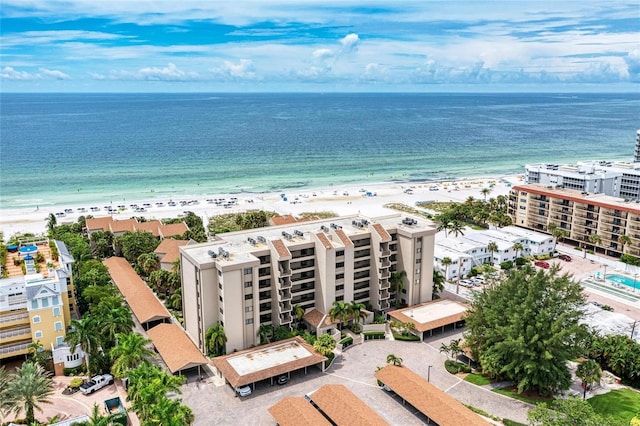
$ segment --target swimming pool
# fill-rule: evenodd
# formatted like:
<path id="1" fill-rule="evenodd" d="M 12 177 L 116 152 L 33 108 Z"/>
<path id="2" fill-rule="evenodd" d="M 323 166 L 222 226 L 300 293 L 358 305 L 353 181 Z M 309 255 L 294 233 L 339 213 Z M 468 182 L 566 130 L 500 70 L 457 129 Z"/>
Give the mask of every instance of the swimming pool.
<path id="1" fill-rule="evenodd" d="M 606 279 L 614 283 L 623 285 L 632 288 L 638 288 L 640 284 L 640 280 L 634 280 L 634 278 L 627 277 L 622 275 L 614 274 L 610 274 L 606 276 Z"/>

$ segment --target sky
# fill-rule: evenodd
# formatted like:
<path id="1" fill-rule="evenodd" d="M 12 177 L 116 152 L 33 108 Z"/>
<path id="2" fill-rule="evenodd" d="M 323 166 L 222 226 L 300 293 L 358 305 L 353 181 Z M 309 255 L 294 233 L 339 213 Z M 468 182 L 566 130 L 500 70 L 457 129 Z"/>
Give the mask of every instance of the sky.
<path id="1" fill-rule="evenodd" d="M 637 92 L 640 87 L 640 4 L 636 1 L 479 1 L 290 0 L 286 1 L 258 0 L 169 0 L 1 0 L 0 23 L 0 92 L 369 92 L 516 91 Z"/>

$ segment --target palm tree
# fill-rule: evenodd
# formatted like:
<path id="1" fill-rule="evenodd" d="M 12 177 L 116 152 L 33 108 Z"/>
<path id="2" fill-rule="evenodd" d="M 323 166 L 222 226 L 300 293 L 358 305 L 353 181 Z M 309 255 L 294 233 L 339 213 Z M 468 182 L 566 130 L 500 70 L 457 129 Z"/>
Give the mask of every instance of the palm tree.
<path id="1" fill-rule="evenodd" d="M 57 219 L 54 213 L 50 213 L 48 216 L 47 221 L 47 228 L 49 232 L 50 235 L 52 235 L 55 228 L 57 224 Z"/>
<path id="2" fill-rule="evenodd" d="M 490 264 L 493 265 L 494 261 L 494 259 L 493 254 L 499 250 L 499 248 L 496 242 L 492 241 L 490 241 L 487 246 L 487 250 L 489 251 L 491 255 L 490 260 Z"/>
<path id="3" fill-rule="evenodd" d="M 342 329 L 342 325 L 347 322 L 349 314 L 348 305 L 341 301 L 334 301 L 333 306 L 330 310 L 329 313 L 331 321 L 335 321 L 336 317 L 340 319 L 339 326 L 340 330 Z"/>
<path id="4" fill-rule="evenodd" d="M 592 384 L 600 381 L 602 374 L 600 367 L 594 360 L 590 359 L 585 361 L 578 366 L 576 370 L 576 376 L 582 380 L 583 392 L 583 399 L 587 399 L 586 398 L 587 387 L 591 387 Z"/>
<path id="5" fill-rule="evenodd" d="M 464 235 L 464 226 L 461 222 L 456 220 L 456 221 L 451 222 L 449 225 L 449 232 L 454 234 L 455 238 L 461 235 Z"/>
<path id="6" fill-rule="evenodd" d="M 45 403 L 51 404 L 49 398 L 54 394 L 53 381 L 50 377 L 50 373 L 46 372 L 40 365 L 32 362 L 26 362 L 21 367 L 17 368 L 15 373 L 10 376 L 6 389 L 6 393 L 10 400 L 3 402 L 9 405 L 8 411 L 17 415 L 24 410 L 27 424 L 31 424 L 35 422 L 35 418 L 34 409 L 42 410 L 38 404 Z"/>
<path id="7" fill-rule="evenodd" d="M 439 349 L 440 354 L 441 353 L 445 353 L 447 356 L 447 358 L 449 358 L 450 350 L 451 350 L 450 346 L 444 343 L 442 343 Z"/>
<path id="8" fill-rule="evenodd" d="M 223 327 L 219 322 L 213 326 L 208 329 L 205 336 L 206 346 L 208 350 L 208 355 L 213 356 L 218 356 L 222 355 L 226 352 L 225 347 L 228 339 L 227 338 Z"/>
<path id="9" fill-rule="evenodd" d="M 116 335 L 120 333 L 125 334 L 130 333 L 133 329 L 135 325 L 129 309 L 124 306 L 119 306 L 115 308 L 105 309 L 98 317 L 96 328 L 100 331 L 104 341 L 103 347 L 108 348 L 114 346 L 116 339 Z"/>
<path id="10" fill-rule="evenodd" d="M 272 325 L 264 324 L 264 323 L 260 325 L 258 329 L 257 336 L 260 337 L 260 344 L 264 344 L 268 343 L 273 334 L 273 327 Z"/>
<path id="11" fill-rule="evenodd" d="M 520 257 L 517 255 L 522 252 L 524 250 L 524 246 L 521 242 L 517 242 L 513 244 L 513 248 L 516 252 L 516 258 Z"/>
<path id="12" fill-rule="evenodd" d="M 624 253 L 624 249 L 625 245 L 631 245 L 632 243 L 632 239 L 627 235 L 621 235 L 620 237 L 619 235 L 618 242 L 620 243 L 621 247 L 621 252 Z"/>
<path id="13" fill-rule="evenodd" d="M 395 303 L 395 307 L 398 308 L 401 306 L 401 299 L 400 295 L 404 287 L 404 279 L 406 276 L 406 271 L 402 270 L 403 271 L 393 272 L 391 274 L 390 281 L 390 286 L 391 290 L 394 294 Z"/>
<path id="14" fill-rule="evenodd" d="M 86 316 L 80 320 L 71 320 L 70 325 L 72 329 L 68 331 L 65 337 L 65 341 L 69 344 L 71 353 L 74 353 L 78 344 L 80 347 L 85 354 L 85 359 L 87 370 L 90 376 L 90 356 L 98 352 L 100 337 L 97 331 L 96 322 L 91 316 Z"/>
<path id="15" fill-rule="evenodd" d="M 116 334 L 118 344 L 110 350 L 110 355 L 113 362 L 111 371 L 116 378 L 123 378 L 127 371 L 137 367 L 145 360 L 154 356 L 154 352 L 147 347 L 152 341 L 145 338 L 141 335 L 134 332 L 126 334 L 120 333 Z"/>
<path id="16" fill-rule="evenodd" d="M 552 231 L 552 236 L 558 241 L 562 243 L 563 240 L 569 236 L 569 232 L 564 229 L 555 227 Z"/>
<path id="17" fill-rule="evenodd" d="M 463 350 L 460 345 L 461 339 L 453 339 L 450 343 L 448 348 L 452 355 L 452 358 L 456 359 L 458 355 L 462 353 L 464 351 Z"/>
<path id="18" fill-rule="evenodd" d="M 432 299 L 433 300 L 440 298 L 439 293 L 440 293 L 445 290 L 444 289 L 445 276 L 439 271 L 434 269 L 433 274 Z"/>
<path id="19" fill-rule="evenodd" d="M 451 258 L 449 257 L 444 257 L 440 262 L 443 267 L 444 265 L 445 271 L 445 280 L 449 279 L 448 278 L 448 267 L 453 263 Z"/>
<path id="20" fill-rule="evenodd" d="M 154 405 L 154 407 L 146 423 L 150 425 L 173 426 L 180 426 L 193 424 L 194 416 L 190 408 L 182 404 L 180 400 L 170 399 L 165 396 L 161 396 L 159 400 Z"/>
<path id="21" fill-rule="evenodd" d="M 401 357 L 397 356 L 394 354 L 388 354 L 386 360 L 387 363 L 392 365 L 401 367 L 403 362 L 403 360 Z"/>
<path id="22" fill-rule="evenodd" d="M 595 253 L 597 249 L 597 247 L 595 247 L 601 243 L 601 238 L 600 236 L 596 234 L 593 234 L 589 236 L 589 240 L 593 245 L 593 249 Z"/>
<path id="23" fill-rule="evenodd" d="M 77 426 L 117 426 L 123 424 L 123 421 L 125 421 L 127 415 L 124 413 L 118 413 L 108 414 L 105 416 L 101 414 L 101 410 L 99 406 L 94 403 L 92 410 L 92 414 L 90 415 L 89 420 L 73 424 Z"/>
<path id="24" fill-rule="evenodd" d="M 158 269 L 159 265 L 159 260 L 157 254 L 153 252 L 149 253 L 145 253 L 140 255 L 137 259 L 137 263 L 143 272 L 145 276 L 149 276 L 152 272 Z"/>
<path id="25" fill-rule="evenodd" d="M 305 310 L 299 305 L 301 304 L 295 304 L 293 307 L 292 311 L 293 315 L 296 320 L 296 328 L 299 328 L 300 325 L 305 313 Z"/>
<path id="26" fill-rule="evenodd" d="M 486 203 L 487 196 L 492 192 L 492 189 L 490 188 L 482 188 L 480 191 L 484 198 L 484 202 Z"/>
<path id="27" fill-rule="evenodd" d="M 366 306 L 364 304 L 355 302 L 356 301 L 352 301 L 349 305 L 348 308 L 350 312 L 350 313 L 354 318 L 358 324 L 366 319 L 368 315 L 366 310 Z"/>

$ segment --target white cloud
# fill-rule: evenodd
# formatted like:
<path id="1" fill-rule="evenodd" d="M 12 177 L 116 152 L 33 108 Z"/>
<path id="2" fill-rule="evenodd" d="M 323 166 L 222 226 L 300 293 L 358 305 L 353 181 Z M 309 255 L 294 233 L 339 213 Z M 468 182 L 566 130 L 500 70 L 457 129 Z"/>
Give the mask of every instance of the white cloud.
<path id="1" fill-rule="evenodd" d="M 350 33 L 340 40 L 342 47 L 342 51 L 345 53 L 350 53 L 356 51 L 358 47 L 360 40 L 358 34 Z"/>
<path id="2" fill-rule="evenodd" d="M 321 48 L 313 51 L 312 56 L 315 59 L 322 59 L 329 58 L 334 56 L 334 52 L 332 50 L 325 48 Z"/>
<path id="3" fill-rule="evenodd" d="M 69 80 L 70 76 L 58 70 L 52 70 L 45 68 L 40 68 L 39 70 L 41 74 L 45 77 L 48 77 L 53 78 L 57 80 Z"/>
<path id="4" fill-rule="evenodd" d="M 3 68 L 0 72 L 0 78 L 11 80 L 31 80 L 42 79 L 38 74 L 32 74 L 25 71 L 20 71 L 16 70 L 12 67 L 7 66 Z"/>
<path id="5" fill-rule="evenodd" d="M 168 67 L 148 67 L 140 69 L 137 73 L 142 79 L 149 80 L 174 81 L 181 81 L 194 80 L 199 78 L 198 73 L 192 72 L 186 72 L 180 69 L 173 63 L 168 63 Z"/>
<path id="6" fill-rule="evenodd" d="M 255 70 L 252 61 L 248 59 L 240 59 L 238 63 L 236 63 L 229 61 L 224 61 L 221 66 L 209 69 L 210 72 L 218 78 L 229 79 L 244 79 L 251 80 L 256 78 Z"/>
<path id="7" fill-rule="evenodd" d="M 640 49 L 636 49 L 628 53 L 629 54 L 623 58 L 626 64 L 629 76 L 630 81 L 640 82 Z"/>
<path id="8" fill-rule="evenodd" d="M 91 72 L 86 73 L 93 79 L 96 80 L 106 80 L 107 78 L 105 75 L 97 73 Z"/>

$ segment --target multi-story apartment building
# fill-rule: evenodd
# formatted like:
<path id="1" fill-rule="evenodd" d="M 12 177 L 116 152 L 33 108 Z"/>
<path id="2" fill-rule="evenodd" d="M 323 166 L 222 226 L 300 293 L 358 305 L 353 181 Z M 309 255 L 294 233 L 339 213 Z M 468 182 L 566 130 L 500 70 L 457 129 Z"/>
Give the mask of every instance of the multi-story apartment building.
<path id="1" fill-rule="evenodd" d="M 619 256 L 624 253 L 640 257 L 640 202 L 613 197 L 601 194 L 589 194 L 585 192 L 554 188 L 536 184 L 513 186 L 509 196 L 509 212 L 515 225 L 526 228 L 550 233 L 553 227 L 565 230 L 567 234 L 566 240 L 588 247 L 595 246 L 596 250 L 612 256 Z M 593 234 L 599 236 L 599 242 L 592 241 Z M 628 237 L 630 242 L 625 243 L 625 239 L 620 239 L 623 235 Z"/>
<path id="2" fill-rule="evenodd" d="M 575 165 L 544 164 L 530 164 L 525 166 L 524 182 L 528 184 L 540 184 L 557 188 L 571 189 L 583 192 L 597 193 L 634 200 L 640 199 L 640 129 L 636 136 L 636 145 L 632 162 L 589 161 L 579 162 Z"/>
<path id="3" fill-rule="evenodd" d="M 374 310 L 390 309 L 390 278 L 393 271 L 406 271 L 404 287 L 399 296 L 404 303 L 411 305 L 431 300 L 432 295 L 433 253 L 435 229 L 430 222 L 421 219 L 396 215 L 373 218 L 358 215 L 277 226 L 219 235 L 217 241 L 180 247 L 184 322 L 185 329 L 200 348 L 204 350 L 206 329 L 220 321 L 223 325 L 227 338 L 227 352 L 246 348 L 259 343 L 257 332 L 261 324 L 291 325 L 294 320 L 292 310 L 296 304 L 308 312 L 314 308 L 327 315 L 335 301 L 369 303 Z"/>
<path id="4" fill-rule="evenodd" d="M 62 363 L 66 367 L 75 367 L 82 362 L 82 352 L 71 355 L 64 339 L 71 319 L 76 313 L 71 266 L 74 261 L 63 242 L 53 240 L 59 256 L 57 260 L 52 258 L 48 240 L 26 246 L 16 246 L 8 255 L 8 262 L 17 263 L 13 259 L 24 260 L 26 276 L 21 267 L 7 269 L 11 277 L 0 280 L 0 360 L 26 354 L 31 343 L 39 342 L 44 348 L 52 350 L 54 357 L 54 363 Z M 36 267 L 34 259 L 39 252 L 45 260 L 41 268 Z M 38 273 L 36 269 L 44 269 Z"/>

